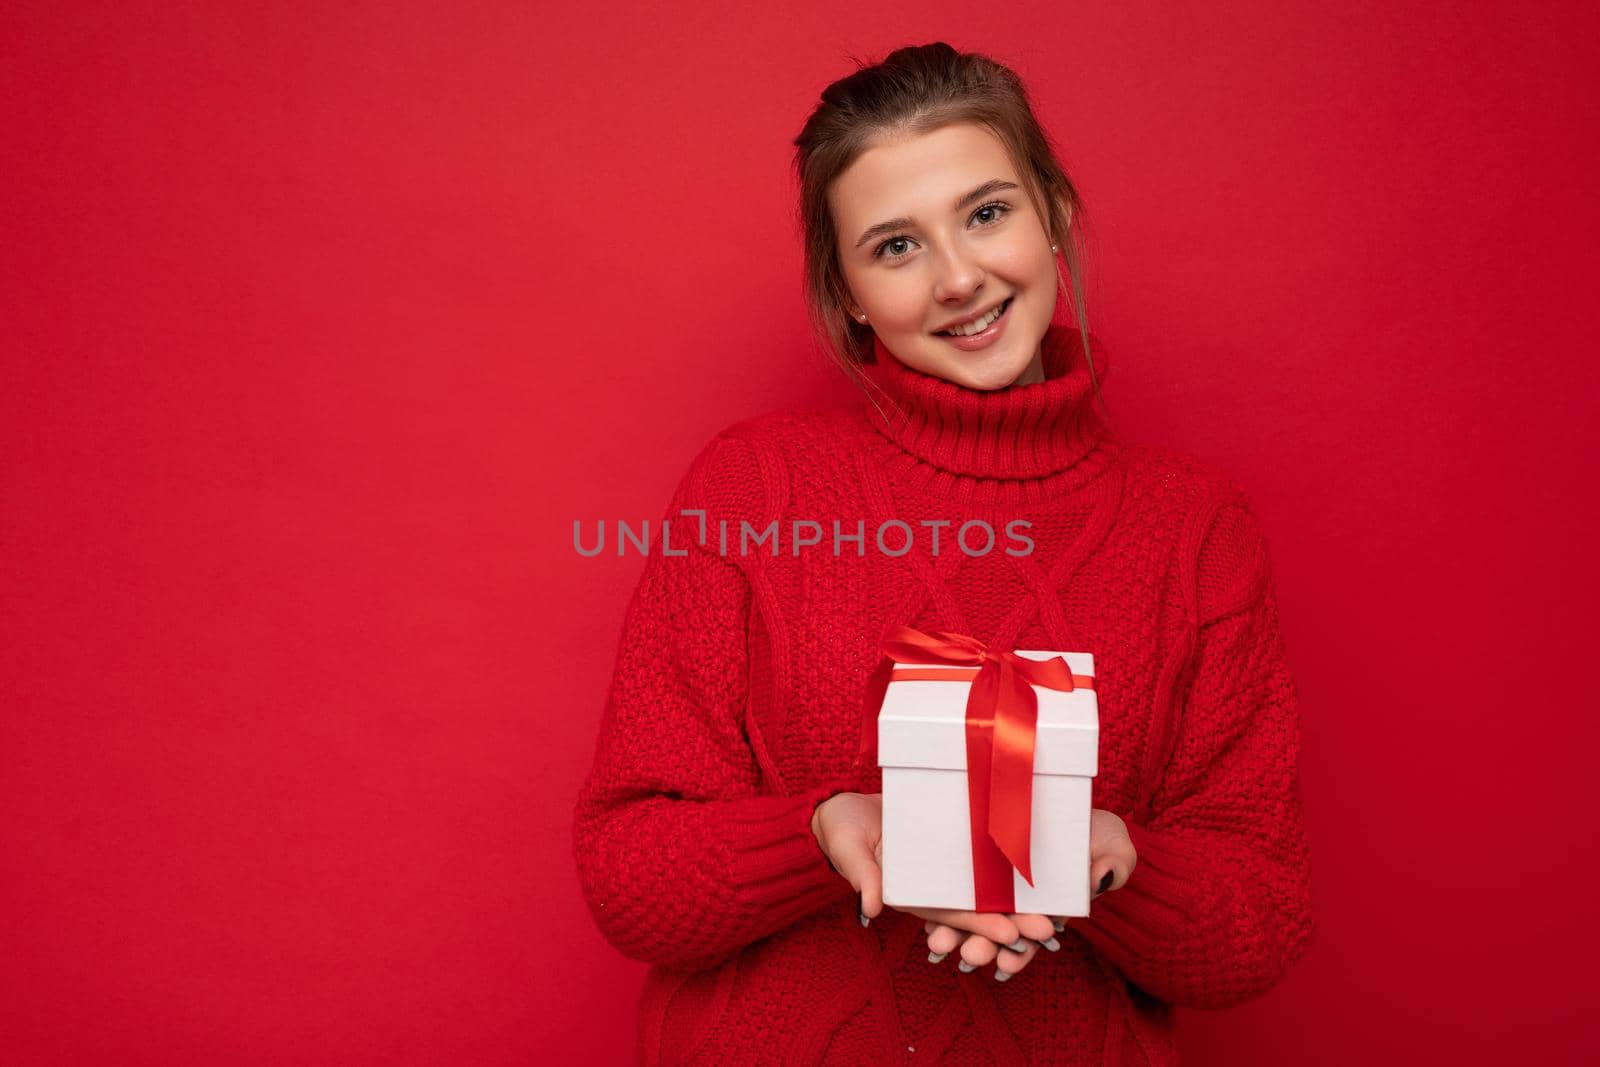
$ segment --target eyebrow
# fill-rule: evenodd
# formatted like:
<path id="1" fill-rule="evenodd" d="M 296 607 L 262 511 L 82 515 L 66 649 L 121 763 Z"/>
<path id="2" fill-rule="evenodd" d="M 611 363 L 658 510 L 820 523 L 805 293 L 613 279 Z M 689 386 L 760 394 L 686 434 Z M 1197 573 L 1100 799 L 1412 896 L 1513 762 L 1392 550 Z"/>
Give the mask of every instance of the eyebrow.
<path id="1" fill-rule="evenodd" d="M 959 211 L 973 202 L 997 192 L 1020 188 L 1016 183 L 1000 179 L 991 179 L 962 196 L 953 206 L 952 211 Z M 857 248 L 882 235 L 901 229 L 912 227 L 916 224 L 914 219 L 905 216 L 878 222 L 862 233 L 855 246 Z"/>

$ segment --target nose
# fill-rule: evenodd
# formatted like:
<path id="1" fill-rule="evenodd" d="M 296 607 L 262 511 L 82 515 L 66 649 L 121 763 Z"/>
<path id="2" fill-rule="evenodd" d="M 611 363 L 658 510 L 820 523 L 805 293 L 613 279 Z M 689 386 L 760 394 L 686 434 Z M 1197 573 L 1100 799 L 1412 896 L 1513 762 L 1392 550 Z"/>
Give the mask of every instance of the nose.
<path id="1" fill-rule="evenodd" d="M 961 246 L 960 242 L 953 242 L 946 245 L 938 260 L 938 269 L 934 289 L 934 298 L 943 304 L 959 305 L 968 303 L 985 281 L 985 273 L 969 250 Z"/>

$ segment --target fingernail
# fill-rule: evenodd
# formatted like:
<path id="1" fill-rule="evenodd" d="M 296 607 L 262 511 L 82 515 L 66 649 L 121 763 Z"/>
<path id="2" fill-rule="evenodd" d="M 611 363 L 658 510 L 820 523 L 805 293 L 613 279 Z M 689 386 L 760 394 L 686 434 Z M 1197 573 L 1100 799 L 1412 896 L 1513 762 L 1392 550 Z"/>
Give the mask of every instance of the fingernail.
<path id="1" fill-rule="evenodd" d="M 948 953 L 938 953 L 929 951 L 928 961 L 932 964 L 937 964 L 943 961 L 946 957 Z"/>
<path id="2" fill-rule="evenodd" d="M 1053 921 L 1053 925 L 1056 932 L 1063 932 L 1066 928 L 1066 924 L 1061 921 Z"/>
<path id="3" fill-rule="evenodd" d="M 963 973 L 969 973 L 975 970 L 976 968 L 965 960 L 962 960 L 958 965 L 958 969 Z"/>
<path id="4" fill-rule="evenodd" d="M 864 915 L 864 904 L 862 894 L 858 891 L 858 917 L 862 927 L 868 927 L 870 920 Z"/>
<path id="5" fill-rule="evenodd" d="M 1009 950 L 1016 953 L 1022 953 L 1026 951 L 1026 940 L 1020 937 L 1018 940 L 1011 944 L 1004 946 Z"/>
<path id="6" fill-rule="evenodd" d="M 1096 896 L 1108 890 L 1114 880 L 1114 870 L 1108 869 L 1103 876 L 1096 891 Z"/>
<path id="7" fill-rule="evenodd" d="M 995 973 L 995 980 L 998 982 L 1004 982 L 1009 980 L 1013 975 L 1009 972 L 997 969 Z"/>
<path id="8" fill-rule="evenodd" d="M 1058 951 L 1061 947 L 1059 942 L 1056 938 L 1052 937 L 1038 943 L 1049 951 L 1053 952 Z"/>

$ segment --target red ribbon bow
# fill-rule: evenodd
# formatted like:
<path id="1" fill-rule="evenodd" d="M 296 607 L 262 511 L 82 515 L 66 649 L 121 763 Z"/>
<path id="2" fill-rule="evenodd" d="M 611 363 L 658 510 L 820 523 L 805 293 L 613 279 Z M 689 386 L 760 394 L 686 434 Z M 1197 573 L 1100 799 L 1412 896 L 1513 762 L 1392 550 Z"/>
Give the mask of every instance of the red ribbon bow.
<path id="1" fill-rule="evenodd" d="M 1016 868 L 1031 887 L 1031 816 L 1037 724 L 1036 685 L 1064 692 L 1093 687 L 1093 676 L 1074 675 L 1064 657 L 1036 661 L 1009 651 L 994 651 L 970 636 L 942 631 L 925 632 L 902 625 L 883 641 L 878 690 L 892 680 L 971 680 L 965 715 L 968 787 L 976 903 L 975 910 L 1009 913 L 1015 909 L 1011 869 Z M 894 669 L 894 663 L 920 665 L 978 665 L 974 671 Z M 873 730 L 882 694 L 880 690 L 873 712 Z"/>

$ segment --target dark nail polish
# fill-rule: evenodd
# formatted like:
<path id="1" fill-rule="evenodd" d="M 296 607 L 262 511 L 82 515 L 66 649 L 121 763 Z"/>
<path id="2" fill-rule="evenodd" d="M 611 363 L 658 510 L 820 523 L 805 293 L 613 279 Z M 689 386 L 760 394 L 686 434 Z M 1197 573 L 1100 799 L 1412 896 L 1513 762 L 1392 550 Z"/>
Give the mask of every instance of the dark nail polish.
<path id="1" fill-rule="evenodd" d="M 1106 892 L 1110 887 L 1114 880 L 1114 870 L 1107 870 L 1100 881 L 1096 893 L 1097 896 L 1102 893 Z"/>

